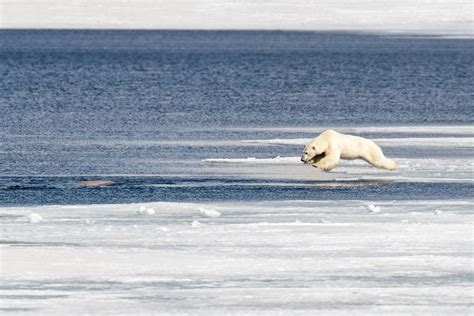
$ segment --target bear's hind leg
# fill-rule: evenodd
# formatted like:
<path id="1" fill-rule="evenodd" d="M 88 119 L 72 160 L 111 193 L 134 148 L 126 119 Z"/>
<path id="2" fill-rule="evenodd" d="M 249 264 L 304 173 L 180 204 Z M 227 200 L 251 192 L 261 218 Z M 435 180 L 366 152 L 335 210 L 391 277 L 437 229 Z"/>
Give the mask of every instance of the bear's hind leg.
<path id="1" fill-rule="evenodd" d="M 380 150 L 375 153 L 373 153 L 367 157 L 364 157 L 363 159 L 374 166 L 378 168 L 390 170 L 394 170 L 398 169 L 398 167 L 397 163 L 393 160 L 385 157 L 382 152 L 381 150 Z"/>
<path id="2" fill-rule="evenodd" d="M 383 168 L 385 169 L 392 170 L 396 170 L 398 169 L 398 165 L 394 160 L 387 158 L 385 158 L 383 162 Z"/>

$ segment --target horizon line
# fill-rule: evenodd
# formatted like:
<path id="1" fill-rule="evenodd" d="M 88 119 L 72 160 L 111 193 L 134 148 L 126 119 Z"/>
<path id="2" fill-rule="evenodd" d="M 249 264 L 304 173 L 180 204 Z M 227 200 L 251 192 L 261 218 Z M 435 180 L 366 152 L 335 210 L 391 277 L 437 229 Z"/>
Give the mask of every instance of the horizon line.
<path id="1" fill-rule="evenodd" d="M 261 32 L 316 33 L 321 33 L 373 35 L 419 36 L 422 37 L 457 37 L 474 39 L 474 32 L 470 30 L 461 31 L 443 30 L 415 29 L 395 29 L 391 30 L 385 29 L 378 30 L 374 29 L 293 29 L 270 29 L 264 28 L 260 29 L 218 28 L 131 28 L 103 27 L 100 28 L 91 27 L 0 27 L 0 31 L 141 31 L 145 32 L 150 31 L 188 32 Z"/>

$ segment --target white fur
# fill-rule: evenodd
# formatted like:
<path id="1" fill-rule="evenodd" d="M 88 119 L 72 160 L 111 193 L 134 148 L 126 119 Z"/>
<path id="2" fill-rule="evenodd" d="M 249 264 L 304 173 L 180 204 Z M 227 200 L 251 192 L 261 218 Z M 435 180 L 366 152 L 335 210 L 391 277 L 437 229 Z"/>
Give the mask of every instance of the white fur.
<path id="1" fill-rule="evenodd" d="M 393 160 L 385 157 L 380 147 L 370 140 L 361 137 L 344 134 L 331 130 L 326 130 L 313 140 L 306 146 L 301 161 L 311 164 L 315 167 L 327 171 L 332 170 L 338 163 L 340 159 L 362 159 L 376 167 L 391 170 L 399 169 L 397 163 Z"/>

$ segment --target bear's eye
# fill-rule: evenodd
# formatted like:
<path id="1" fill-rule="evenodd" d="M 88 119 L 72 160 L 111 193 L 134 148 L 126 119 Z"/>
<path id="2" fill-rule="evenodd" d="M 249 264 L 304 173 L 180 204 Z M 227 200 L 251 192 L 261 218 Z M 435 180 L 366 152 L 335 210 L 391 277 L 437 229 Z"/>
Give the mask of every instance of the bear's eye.
<path id="1" fill-rule="evenodd" d="M 315 146 L 313 146 L 312 149 L 315 150 Z"/>

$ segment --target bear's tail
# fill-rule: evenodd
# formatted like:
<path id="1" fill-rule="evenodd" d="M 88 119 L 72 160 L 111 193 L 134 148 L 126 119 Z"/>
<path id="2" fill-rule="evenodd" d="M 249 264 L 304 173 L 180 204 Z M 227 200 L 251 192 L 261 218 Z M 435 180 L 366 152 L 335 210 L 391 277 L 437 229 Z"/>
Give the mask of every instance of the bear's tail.
<path id="1" fill-rule="evenodd" d="M 382 167 L 389 170 L 397 170 L 399 168 L 398 165 L 393 159 L 385 158 L 382 162 Z"/>

